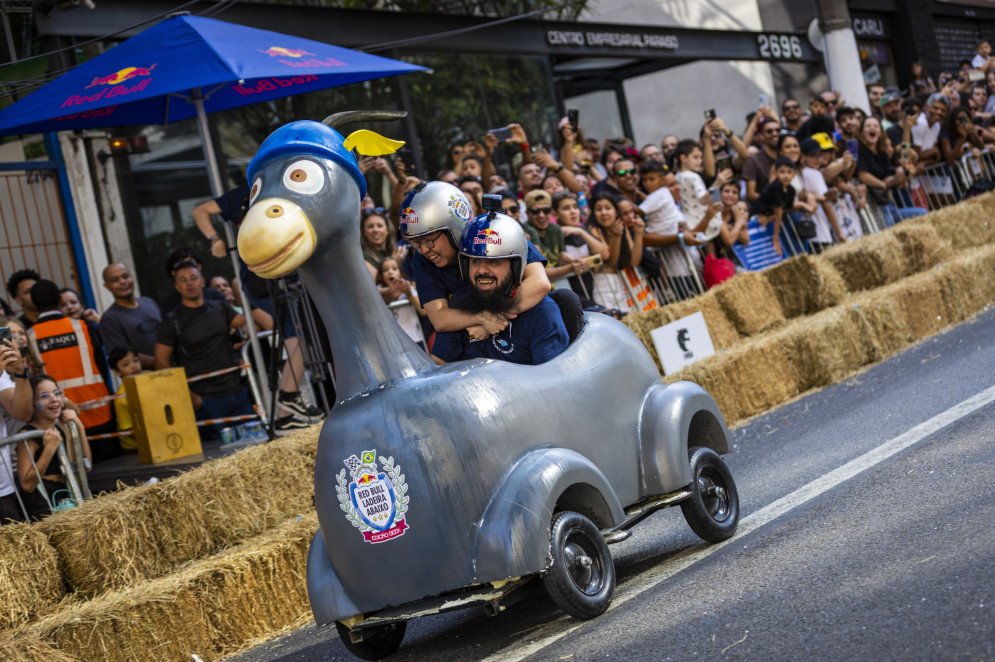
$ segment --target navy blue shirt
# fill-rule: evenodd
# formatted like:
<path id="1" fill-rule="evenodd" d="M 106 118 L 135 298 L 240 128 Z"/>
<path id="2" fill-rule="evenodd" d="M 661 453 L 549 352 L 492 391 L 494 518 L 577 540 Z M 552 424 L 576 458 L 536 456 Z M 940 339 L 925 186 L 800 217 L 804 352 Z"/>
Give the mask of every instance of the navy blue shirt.
<path id="1" fill-rule="evenodd" d="M 429 260 L 419 253 L 414 256 L 412 263 L 412 270 L 417 292 L 422 305 L 437 299 L 449 300 L 450 295 L 466 285 L 460 273 L 458 261 L 446 267 L 437 267 Z M 540 262 L 545 266 L 547 261 L 530 241 L 529 243 L 527 263 Z"/>
<path id="2" fill-rule="evenodd" d="M 487 358 L 534 365 L 546 362 L 564 351 L 570 342 L 558 305 L 547 295 L 535 306 L 509 321 L 508 327 L 500 333 L 483 340 L 471 340 L 467 331 L 447 332 L 437 332 L 432 354 L 447 362 L 477 358 Z M 459 300 L 473 286 L 465 285 L 454 297 L 454 302 L 458 304 Z"/>

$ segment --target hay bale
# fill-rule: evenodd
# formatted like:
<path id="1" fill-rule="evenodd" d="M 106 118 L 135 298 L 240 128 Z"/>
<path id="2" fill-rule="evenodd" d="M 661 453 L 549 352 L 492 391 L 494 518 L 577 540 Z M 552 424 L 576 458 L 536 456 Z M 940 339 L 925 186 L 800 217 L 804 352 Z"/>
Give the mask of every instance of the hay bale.
<path id="1" fill-rule="evenodd" d="M 245 641 L 278 631 L 309 613 L 305 581 L 307 549 L 317 527 L 317 517 L 313 513 L 291 520 L 266 534 L 216 557 L 198 562 L 172 575 L 121 590 L 109 592 L 101 597 L 36 622 L 25 629 L 27 635 L 54 645 L 64 652 L 81 660 L 127 661 L 143 659 L 188 660 L 195 653 L 206 661 L 220 659 L 238 650 Z"/>
<path id="2" fill-rule="evenodd" d="M 910 273 L 920 273 L 951 257 L 953 252 L 949 242 L 941 238 L 933 226 L 924 224 L 909 225 L 901 224 L 889 230 L 894 235 L 901 245 L 905 253 Z"/>
<path id="3" fill-rule="evenodd" d="M 766 269 L 762 273 L 771 285 L 778 300 L 785 317 L 790 319 L 804 315 L 809 315 L 840 303 L 847 292 L 846 287 L 840 274 L 828 261 L 805 254 L 797 256 Z"/>
<path id="4" fill-rule="evenodd" d="M 54 608 L 65 595 L 65 588 L 60 571 L 58 555 L 43 531 L 29 524 L 18 523 L 0 526 L 0 628 L 14 627 Z M 15 657 L 0 655 L 0 659 L 20 659 Z"/>
<path id="5" fill-rule="evenodd" d="M 770 333 L 745 340 L 734 348 L 701 360 L 670 377 L 666 381 L 687 380 L 698 384 L 708 391 L 716 401 L 728 423 L 732 424 L 776 406 L 800 392 L 799 376 L 789 354 L 785 351 L 780 338 Z"/>
<path id="6" fill-rule="evenodd" d="M 708 328 L 711 339 L 716 350 L 725 349 L 740 341 L 741 337 L 735 326 L 727 316 L 725 311 L 719 302 L 714 289 L 692 299 L 673 303 L 661 309 L 662 321 L 655 328 L 664 324 L 684 318 L 696 312 L 702 312 L 704 318 Z"/>
<path id="7" fill-rule="evenodd" d="M 839 272 L 848 290 L 852 292 L 870 290 L 898 280 L 910 273 L 909 263 L 902 245 L 892 231 L 862 237 L 860 240 L 834 246 L 822 253 L 821 257 L 830 263 Z"/>
<path id="8" fill-rule="evenodd" d="M 718 350 L 729 346 L 740 339 L 739 334 L 726 316 L 712 290 L 705 294 L 691 299 L 674 303 L 648 311 L 628 314 L 622 320 L 642 342 L 652 357 L 658 371 L 662 374 L 663 368 L 650 333 L 655 329 L 688 316 L 696 312 L 702 312 L 714 346 Z"/>
<path id="9" fill-rule="evenodd" d="M 990 244 L 985 246 L 963 252 L 957 257 L 936 267 L 934 273 L 938 281 L 950 322 L 957 323 L 973 315 L 995 300 L 995 245 Z"/>
<path id="10" fill-rule="evenodd" d="M 312 509 L 314 456 L 319 425 L 272 443 L 247 448 L 224 458 L 209 462 L 181 475 L 155 484 L 128 488 L 97 498 L 73 510 L 57 513 L 38 525 L 48 534 L 62 560 L 69 585 L 87 597 L 105 590 L 131 585 L 167 574 L 182 564 L 212 554 L 220 548 L 253 536 L 287 517 Z"/>
<path id="11" fill-rule="evenodd" d="M 0 642 L 0 659 L 21 662 L 79 662 L 79 659 L 71 656 L 38 639 L 27 637 L 18 637 L 14 639 Z"/>
<path id="12" fill-rule="evenodd" d="M 834 307 L 810 317 L 796 320 L 787 328 L 779 334 L 784 344 L 784 351 L 790 356 L 798 375 L 798 388 L 802 391 L 835 383 L 851 375 L 858 369 L 872 360 L 872 353 L 868 347 L 859 315 L 852 308 Z"/>
<path id="13" fill-rule="evenodd" d="M 738 274 L 714 289 L 716 298 L 729 319 L 741 335 L 751 336 L 785 322 L 785 317 L 771 283 L 760 273 L 752 272 Z"/>
<path id="14" fill-rule="evenodd" d="M 940 238 L 950 243 L 955 252 L 995 242 L 995 193 L 988 193 L 957 204 L 942 208 L 920 217 L 910 219 L 902 225 L 927 223 L 935 228 Z"/>

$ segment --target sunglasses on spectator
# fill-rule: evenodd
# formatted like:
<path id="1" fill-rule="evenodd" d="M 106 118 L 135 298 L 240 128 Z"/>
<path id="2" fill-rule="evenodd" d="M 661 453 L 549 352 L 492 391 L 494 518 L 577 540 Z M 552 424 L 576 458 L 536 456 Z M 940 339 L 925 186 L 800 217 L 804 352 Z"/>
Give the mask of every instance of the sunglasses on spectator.
<path id="1" fill-rule="evenodd" d="M 512 205 L 506 208 L 505 213 L 509 215 L 518 215 L 520 209 L 518 205 Z"/>
<path id="2" fill-rule="evenodd" d="M 629 175 L 635 175 L 636 173 L 635 169 L 621 169 L 616 171 L 616 177 L 621 177 Z"/>
<path id="3" fill-rule="evenodd" d="M 528 213 L 536 215 L 543 214 L 549 214 L 552 212 L 552 208 L 548 206 L 541 207 L 533 207 L 527 209 Z"/>
<path id="4" fill-rule="evenodd" d="M 53 397 L 58 398 L 62 398 L 63 394 L 64 394 L 62 390 L 57 390 L 52 393 L 43 392 L 38 395 L 37 401 L 44 402 L 48 400 Z"/>
<path id="5" fill-rule="evenodd" d="M 797 104 L 784 105 L 783 110 L 787 111 L 788 110 L 800 110 L 801 106 Z"/>
<path id="6" fill-rule="evenodd" d="M 429 236 L 407 239 L 408 243 L 417 250 L 421 250 L 422 247 L 429 248 L 433 246 L 438 239 L 443 234 L 440 230 L 439 232 Z"/>
<path id="7" fill-rule="evenodd" d="M 777 128 L 772 128 L 764 129 L 763 133 L 772 135 L 775 134 L 779 134 L 781 130 L 778 126 Z"/>

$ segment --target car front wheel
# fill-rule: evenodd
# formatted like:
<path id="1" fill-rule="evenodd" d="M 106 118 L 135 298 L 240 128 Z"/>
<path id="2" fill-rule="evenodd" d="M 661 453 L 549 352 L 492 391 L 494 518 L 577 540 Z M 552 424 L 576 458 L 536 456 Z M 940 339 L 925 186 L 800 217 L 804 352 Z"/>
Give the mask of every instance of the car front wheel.
<path id="1" fill-rule="evenodd" d="M 551 529 L 551 548 L 552 564 L 543 576 L 544 587 L 558 607 L 571 616 L 582 619 L 590 619 L 603 614 L 610 604 L 615 586 L 615 570 L 610 551 L 599 529 L 587 518 L 577 512 L 565 511 L 554 516 Z"/>
<path id="2" fill-rule="evenodd" d="M 693 447 L 689 452 L 692 480 L 690 487 L 692 495 L 680 503 L 684 517 L 694 533 L 706 541 L 712 543 L 720 542 L 729 538 L 735 533 L 739 518 L 739 505 L 738 492 L 732 474 L 719 454 L 707 447 Z"/>

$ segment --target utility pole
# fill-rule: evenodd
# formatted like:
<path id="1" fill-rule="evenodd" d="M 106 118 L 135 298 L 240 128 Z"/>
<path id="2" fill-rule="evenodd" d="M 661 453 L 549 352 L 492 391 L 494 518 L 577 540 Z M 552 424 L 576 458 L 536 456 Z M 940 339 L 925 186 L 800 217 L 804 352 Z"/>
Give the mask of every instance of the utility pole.
<path id="1" fill-rule="evenodd" d="M 870 115 L 870 111 L 856 41 L 848 9 L 845 0 L 816 0 L 820 28 L 824 36 L 826 66 L 831 88 L 839 91 L 848 106 L 860 108 Z"/>

